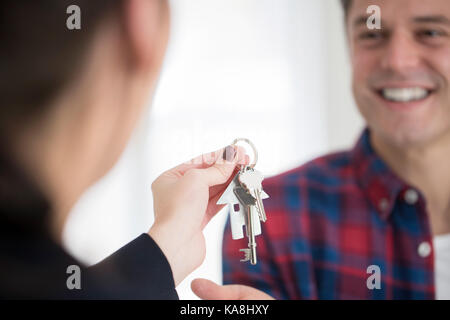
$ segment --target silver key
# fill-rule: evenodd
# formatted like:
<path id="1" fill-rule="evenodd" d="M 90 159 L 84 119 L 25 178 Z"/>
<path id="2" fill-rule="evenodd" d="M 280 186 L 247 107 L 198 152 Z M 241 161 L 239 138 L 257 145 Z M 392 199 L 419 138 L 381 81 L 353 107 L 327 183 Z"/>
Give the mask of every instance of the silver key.
<path id="1" fill-rule="evenodd" d="M 255 206 L 256 204 L 256 199 L 250 194 L 246 188 L 241 185 L 238 185 L 234 187 L 233 191 L 236 196 L 241 204 L 245 206 Z"/>
<path id="2" fill-rule="evenodd" d="M 239 250 L 245 253 L 244 259 L 239 260 L 242 262 L 250 261 L 250 263 L 254 266 L 257 262 L 256 247 L 255 234 L 253 228 L 254 223 L 252 210 L 255 208 L 256 200 L 245 188 L 238 184 L 233 190 L 237 198 L 238 198 L 242 205 L 244 205 L 247 213 L 246 218 L 246 231 L 249 242 L 248 243 L 248 248 Z"/>
<path id="3" fill-rule="evenodd" d="M 238 180 L 239 171 L 235 176 L 222 195 L 216 204 L 222 205 L 224 204 L 228 205 L 230 217 L 230 222 L 232 237 L 233 240 L 236 240 L 244 238 L 244 234 L 243 229 L 246 229 L 247 211 L 245 207 L 246 206 L 241 203 L 245 200 L 239 200 L 235 194 L 234 189 L 238 186 L 244 189 L 246 194 L 250 197 L 252 197 L 240 184 Z M 257 211 L 253 210 L 253 229 L 255 236 L 261 235 L 261 229 L 260 220 Z M 268 198 L 268 195 L 263 192 L 262 199 Z"/>
<path id="4" fill-rule="evenodd" d="M 240 170 L 232 180 L 216 203 L 220 205 L 228 204 L 230 215 L 230 222 L 232 234 L 232 238 L 235 240 L 244 238 L 243 227 L 245 226 L 246 233 L 249 241 L 248 248 L 239 250 L 245 252 L 245 257 L 241 261 L 249 261 L 253 265 L 257 263 L 256 246 L 255 236 L 261 235 L 261 222 L 267 220 L 262 200 L 270 197 L 262 188 L 261 184 L 263 179 L 263 175 L 254 169 L 258 158 L 258 154 L 253 144 L 247 139 L 244 138 L 234 139 L 232 145 L 236 145 L 238 141 L 243 141 L 249 144 L 252 148 L 254 152 L 254 162 L 249 165 L 243 165 Z"/>
<path id="5" fill-rule="evenodd" d="M 262 174 L 258 171 L 251 168 L 246 168 L 244 172 L 240 173 L 238 177 L 239 181 L 256 200 L 256 207 L 258 211 L 259 215 L 261 221 L 266 222 L 267 218 L 264 207 L 261 197 L 262 189 L 262 182 L 264 178 Z"/>

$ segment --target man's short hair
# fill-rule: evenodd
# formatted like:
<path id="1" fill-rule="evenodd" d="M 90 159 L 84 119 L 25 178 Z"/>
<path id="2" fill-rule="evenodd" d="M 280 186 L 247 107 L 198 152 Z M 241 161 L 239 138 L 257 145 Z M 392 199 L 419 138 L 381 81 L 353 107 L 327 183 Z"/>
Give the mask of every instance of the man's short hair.
<path id="1" fill-rule="evenodd" d="M 344 10 L 345 17 L 349 16 L 348 15 L 348 12 L 352 3 L 352 0 L 341 0 L 341 3 Z"/>

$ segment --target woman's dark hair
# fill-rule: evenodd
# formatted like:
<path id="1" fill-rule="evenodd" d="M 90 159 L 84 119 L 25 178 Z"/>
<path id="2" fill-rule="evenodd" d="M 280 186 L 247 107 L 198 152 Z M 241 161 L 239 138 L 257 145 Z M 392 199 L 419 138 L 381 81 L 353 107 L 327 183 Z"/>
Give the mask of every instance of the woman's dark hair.
<path id="1" fill-rule="evenodd" d="M 97 28 L 104 18 L 114 10 L 118 11 L 121 1 L 117 0 L 1 0 L 0 5 L 0 134 L 4 138 L 4 129 L 12 124 L 17 122 L 22 123 L 25 118 L 32 117 L 44 111 L 45 107 L 58 92 L 73 79 L 82 63 L 89 44 Z M 67 8 L 71 5 L 77 5 L 81 11 L 81 30 L 69 30 L 65 24 L 71 14 L 67 14 Z"/>
<path id="2" fill-rule="evenodd" d="M 46 222 L 43 218 L 50 208 L 49 203 L 18 166 L 9 152 L 10 129 L 18 130 L 26 122 L 44 113 L 58 93 L 75 78 L 83 63 L 91 41 L 101 22 L 111 14 L 120 13 L 122 0 L 0 0 L 0 231 L 6 231 L 1 227 L 9 225 L 24 225 L 28 228 L 32 225 L 40 230 Z M 68 30 L 66 23 L 71 14 L 66 11 L 70 5 L 77 5 L 81 11 L 81 30 Z"/>

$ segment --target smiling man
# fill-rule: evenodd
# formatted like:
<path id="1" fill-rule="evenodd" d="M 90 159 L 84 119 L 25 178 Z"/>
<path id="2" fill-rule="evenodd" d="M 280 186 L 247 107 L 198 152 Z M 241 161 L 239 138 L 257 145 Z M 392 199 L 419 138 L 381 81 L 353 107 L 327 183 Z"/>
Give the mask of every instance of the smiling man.
<path id="1" fill-rule="evenodd" d="M 450 299 L 450 6 L 449 0 L 343 0 L 347 36 L 352 67 L 354 97 L 359 110 L 365 119 L 367 126 L 353 149 L 320 157 L 298 168 L 266 180 L 263 187 L 272 197 L 265 202 L 268 219 L 261 236 L 257 238 L 259 263 L 255 266 L 239 262 L 239 249 L 246 246 L 245 241 L 232 241 L 228 226 L 224 238 L 224 282 L 250 285 L 281 299 Z M 380 6 L 382 19 L 381 30 L 369 30 L 366 24 L 368 7 L 373 4 Z M 378 280 L 380 285 L 371 285 Z"/>

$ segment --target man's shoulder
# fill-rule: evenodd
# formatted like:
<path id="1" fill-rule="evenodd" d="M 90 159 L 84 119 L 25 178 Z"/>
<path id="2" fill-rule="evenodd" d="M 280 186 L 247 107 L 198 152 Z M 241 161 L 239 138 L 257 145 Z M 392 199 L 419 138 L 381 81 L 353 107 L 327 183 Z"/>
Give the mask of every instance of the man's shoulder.
<path id="1" fill-rule="evenodd" d="M 318 186 L 322 185 L 330 187 L 331 186 L 338 186 L 344 183 L 354 181 L 355 176 L 352 164 L 352 154 L 350 150 L 343 151 L 335 152 L 317 157 L 297 167 L 277 175 L 269 177 L 264 180 L 264 188 L 274 189 L 273 188 L 314 185 Z"/>

